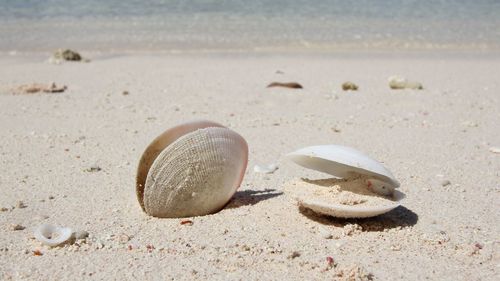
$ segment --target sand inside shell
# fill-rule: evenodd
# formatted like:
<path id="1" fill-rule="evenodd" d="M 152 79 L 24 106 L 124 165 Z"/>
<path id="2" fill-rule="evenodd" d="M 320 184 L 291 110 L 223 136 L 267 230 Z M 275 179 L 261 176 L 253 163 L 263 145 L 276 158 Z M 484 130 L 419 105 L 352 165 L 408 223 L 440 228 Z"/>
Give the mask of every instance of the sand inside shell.
<path id="1" fill-rule="evenodd" d="M 396 199 L 392 196 L 383 196 L 369 190 L 366 183 L 367 178 L 363 177 L 358 177 L 351 179 L 338 179 L 334 178 L 315 180 L 305 179 L 305 178 L 293 180 L 285 185 L 285 191 L 289 193 L 299 201 L 310 199 L 320 200 L 328 204 L 333 204 L 349 206 L 375 206 L 394 205 Z"/>

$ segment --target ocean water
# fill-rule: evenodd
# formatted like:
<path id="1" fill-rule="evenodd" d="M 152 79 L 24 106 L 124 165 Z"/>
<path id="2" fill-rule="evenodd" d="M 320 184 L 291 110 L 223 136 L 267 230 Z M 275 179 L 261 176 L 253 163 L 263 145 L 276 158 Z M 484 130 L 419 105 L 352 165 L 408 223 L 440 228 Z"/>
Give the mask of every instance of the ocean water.
<path id="1" fill-rule="evenodd" d="M 300 51 L 370 50 L 500 50 L 500 0 L 361 0 L 355 1 L 333 0 L 154 0 L 147 1 L 133 0 L 50 0 L 43 1 L 29 0 L 0 0 L 0 52 L 39 52 L 51 51 L 58 48 L 73 48 L 81 50 L 109 52 L 159 51 L 170 52 L 249 51 L 295 50 Z"/>

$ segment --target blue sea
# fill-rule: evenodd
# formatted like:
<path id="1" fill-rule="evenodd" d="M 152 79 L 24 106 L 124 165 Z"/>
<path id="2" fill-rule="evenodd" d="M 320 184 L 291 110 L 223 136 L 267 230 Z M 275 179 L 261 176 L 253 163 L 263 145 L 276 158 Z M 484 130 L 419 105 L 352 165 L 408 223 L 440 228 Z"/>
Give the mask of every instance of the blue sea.
<path id="1" fill-rule="evenodd" d="M 45 1 L 25 0 L 0 0 L 0 52 L 45 52 L 60 48 L 73 48 L 81 50 L 107 52 L 161 51 L 166 52 L 255 51 L 317 51 L 356 50 L 500 50 L 500 0 L 443 0 L 439 1 L 423 0 L 361 0 L 357 1 L 325 0 L 154 0 L 147 1 L 131 0 L 49 0 Z"/>

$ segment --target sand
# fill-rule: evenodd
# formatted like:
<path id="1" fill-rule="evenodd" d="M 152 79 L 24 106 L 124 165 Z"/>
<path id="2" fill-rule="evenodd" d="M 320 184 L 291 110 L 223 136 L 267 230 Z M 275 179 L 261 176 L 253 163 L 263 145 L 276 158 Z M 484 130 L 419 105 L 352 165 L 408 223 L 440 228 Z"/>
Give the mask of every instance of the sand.
<path id="1" fill-rule="evenodd" d="M 48 55 L 0 56 L 0 209 L 0 274 L 1 280 L 82 279 L 111 280 L 368 280 L 497 280 L 500 268 L 500 197 L 500 155 L 489 150 L 500 145 L 500 83 L 498 76 L 500 56 L 488 54 L 426 54 L 248 55 L 152 55 L 98 56 L 82 52 L 91 63 L 70 62 L 54 65 L 46 62 Z M 143 214 L 135 195 L 135 171 L 142 152 L 152 139 L 171 126 L 190 119 L 210 119 L 230 127 L 246 138 L 250 152 L 248 167 L 264 163 L 278 163 L 279 169 L 271 174 L 254 173 L 249 167 L 241 187 L 227 207 L 217 214 L 191 218 L 192 224 L 180 219 L 156 219 Z M 339 144 L 353 147 L 384 163 L 401 183 L 400 190 L 407 195 L 402 206 L 377 218 L 344 220 L 317 215 L 297 207 L 293 199 L 282 193 L 284 184 L 295 178 L 321 179 L 326 175 L 304 169 L 286 160 L 284 155 L 301 147 L 318 144 Z M 61 247 L 49 248 L 33 239 L 33 230 L 42 223 L 50 223 L 88 232 L 89 237 Z M 9 90 L 23 84 L 52 83 L 68 86 L 64 93 L 11 94 Z M 398 75 L 423 84 L 424 90 L 390 90 L 386 78 Z M 300 83 L 304 89 L 265 88 L 274 81 Z M 359 86 L 359 91 L 342 91 L 340 84 L 348 80 Z M 452 183 L 442 187 L 442 180 Z"/>
<path id="2" fill-rule="evenodd" d="M 292 197 L 296 196 L 310 199 L 311 200 L 317 200 L 329 205 L 362 206 L 382 206 L 393 205 L 395 200 L 392 196 L 386 196 L 380 195 L 368 189 L 366 185 L 367 178 L 359 177 L 360 178 L 346 179 L 341 179 L 329 178 L 316 180 L 304 179 L 296 179 L 284 185 L 284 190 L 290 193 Z"/>

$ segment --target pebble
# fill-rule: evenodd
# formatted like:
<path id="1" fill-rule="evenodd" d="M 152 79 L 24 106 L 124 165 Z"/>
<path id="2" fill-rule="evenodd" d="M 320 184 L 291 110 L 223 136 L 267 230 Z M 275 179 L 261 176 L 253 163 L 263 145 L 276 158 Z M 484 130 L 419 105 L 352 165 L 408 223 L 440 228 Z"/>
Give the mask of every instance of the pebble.
<path id="1" fill-rule="evenodd" d="M 0 212 L 5 212 L 9 210 L 9 209 L 5 207 L 1 207 L 0 210 Z"/>
<path id="2" fill-rule="evenodd" d="M 12 229 L 10 230 L 17 231 L 24 230 L 25 228 L 24 226 L 17 224 L 11 224 L 10 228 Z"/>
<path id="3" fill-rule="evenodd" d="M 75 240 L 76 239 L 84 239 L 88 237 L 89 235 L 89 233 L 87 231 L 81 230 L 74 233 Z"/>
<path id="4" fill-rule="evenodd" d="M 89 172 L 97 172 L 102 170 L 101 167 L 100 167 L 96 164 L 91 165 L 86 171 Z"/>
<path id="5" fill-rule="evenodd" d="M 342 84 L 342 89 L 345 91 L 356 91 L 358 90 L 358 86 L 352 82 L 346 82 Z"/>
<path id="6" fill-rule="evenodd" d="M 448 180 L 443 180 L 442 179 L 441 184 L 443 187 L 446 186 L 450 185 L 452 183 Z"/>
<path id="7" fill-rule="evenodd" d="M 300 255 L 300 252 L 297 251 L 293 251 L 288 257 L 288 259 L 296 259 L 294 258 L 300 257 L 301 253 Z"/>
<path id="8" fill-rule="evenodd" d="M 18 201 L 16 204 L 16 208 L 21 208 L 19 209 L 25 208 L 28 206 L 22 201 Z"/>

